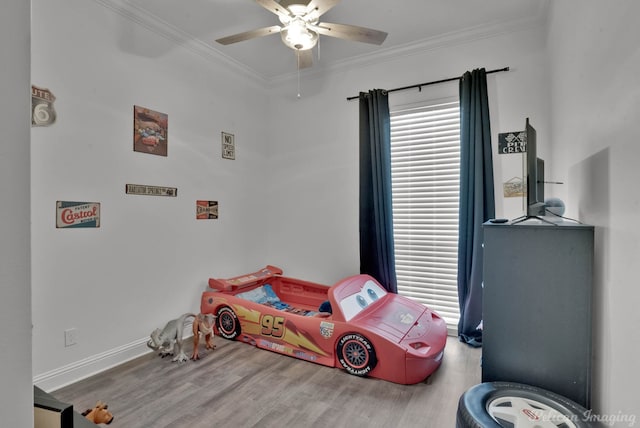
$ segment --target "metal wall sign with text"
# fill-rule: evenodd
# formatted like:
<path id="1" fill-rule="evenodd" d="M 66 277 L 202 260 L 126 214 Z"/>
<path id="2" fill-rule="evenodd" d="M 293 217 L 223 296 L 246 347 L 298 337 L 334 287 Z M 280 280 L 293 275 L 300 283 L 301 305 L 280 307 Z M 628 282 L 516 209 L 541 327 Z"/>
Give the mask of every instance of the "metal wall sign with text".
<path id="1" fill-rule="evenodd" d="M 233 134 L 222 132 L 222 158 L 226 159 L 235 160 L 235 138 Z"/>
<path id="2" fill-rule="evenodd" d="M 196 219 L 218 219 L 218 201 L 196 200 Z"/>
<path id="3" fill-rule="evenodd" d="M 177 188 L 160 186 L 143 185 L 135 184 L 126 184 L 126 194 L 141 195 L 160 196 L 177 197 Z"/>
<path id="4" fill-rule="evenodd" d="M 100 203 L 92 202 L 56 201 L 56 228 L 95 228 L 100 227 Z"/>
<path id="5" fill-rule="evenodd" d="M 56 98 L 50 90 L 46 88 L 41 88 L 34 85 L 31 86 L 32 106 L 32 126 L 47 126 L 51 125 L 55 122 L 57 115 L 53 105 Z"/>
<path id="6" fill-rule="evenodd" d="M 499 154 L 507 154 L 526 153 L 526 137 L 527 135 L 525 131 L 518 131 L 516 132 L 512 132 L 500 133 L 498 137 L 498 142 L 499 146 L 498 151 Z"/>

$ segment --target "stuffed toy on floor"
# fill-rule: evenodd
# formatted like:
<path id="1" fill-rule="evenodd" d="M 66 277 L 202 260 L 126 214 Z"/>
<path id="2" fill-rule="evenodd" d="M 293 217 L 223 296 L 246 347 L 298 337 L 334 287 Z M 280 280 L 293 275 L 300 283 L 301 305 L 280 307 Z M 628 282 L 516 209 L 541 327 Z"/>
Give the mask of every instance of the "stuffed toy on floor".
<path id="1" fill-rule="evenodd" d="M 109 424 L 113 421 L 114 417 L 112 413 L 108 409 L 108 405 L 101 401 L 97 401 L 95 408 L 85 410 L 82 414 L 86 418 L 90 421 L 96 424 Z"/>

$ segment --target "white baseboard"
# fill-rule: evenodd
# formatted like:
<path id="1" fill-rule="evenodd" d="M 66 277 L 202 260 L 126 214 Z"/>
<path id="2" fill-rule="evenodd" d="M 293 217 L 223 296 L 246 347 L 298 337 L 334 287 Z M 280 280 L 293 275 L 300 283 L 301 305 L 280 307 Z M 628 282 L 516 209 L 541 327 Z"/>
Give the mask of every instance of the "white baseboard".
<path id="1" fill-rule="evenodd" d="M 36 376 L 33 379 L 33 383 L 46 392 L 50 392 L 76 382 L 143 355 L 152 351 L 146 346 L 148 338 L 144 338 L 136 341 L 81 360 Z"/>
<path id="2" fill-rule="evenodd" d="M 127 344 L 84 359 L 50 371 L 38 375 L 33 378 L 33 383 L 46 392 L 51 392 L 99 373 L 119 365 L 153 351 L 147 347 L 148 337 Z M 192 330 L 192 321 L 185 322 L 183 333 L 183 340 L 189 340 L 193 337 Z"/>

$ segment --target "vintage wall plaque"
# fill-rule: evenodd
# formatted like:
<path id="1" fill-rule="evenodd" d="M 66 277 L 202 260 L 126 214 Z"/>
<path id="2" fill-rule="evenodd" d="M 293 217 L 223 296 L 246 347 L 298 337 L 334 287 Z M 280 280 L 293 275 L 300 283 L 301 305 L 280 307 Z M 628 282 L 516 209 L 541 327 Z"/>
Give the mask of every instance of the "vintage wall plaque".
<path id="1" fill-rule="evenodd" d="M 500 154 L 509 154 L 524 153 L 526 152 L 527 134 L 525 131 L 517 131 L 513 132 L 499 133 L 498 140 L 499 145 L 498 152 Z"/>
<path id="2" fill-rule="evenodd" d="M 141 195 L 160 196 L 177 197 L 177 188 L 170 187 L 156 186 L 147 185 L 131 184 L 126 184 L 126 194 Z"/>
<path id="3" fill-rule="evenodd" d="M 100 203 L 90 202 L 56 201 L 56 228 L 95 228 L 100 227 Z"/>
<path id="4" fill-rule="evenodd" d="M 42 88 L 32 85 L 31 89 L 32 91 L 32 126 L 48 126 L 54 123 L 57 115 L 53 105 L 56 98 L 50 90 L 45 88 Z"/>
<path id="5" fill-rule="evenodd" d="M 226 159 L 235 160 L 235 139 L 233 134 L 225 133 L 227 132 L 222 132 L 222 158 Z"/>
<path id="6" fill-rule="evenodd" d="M 196 200 L 196 219 L 218 219 L 218 201 Z"/>

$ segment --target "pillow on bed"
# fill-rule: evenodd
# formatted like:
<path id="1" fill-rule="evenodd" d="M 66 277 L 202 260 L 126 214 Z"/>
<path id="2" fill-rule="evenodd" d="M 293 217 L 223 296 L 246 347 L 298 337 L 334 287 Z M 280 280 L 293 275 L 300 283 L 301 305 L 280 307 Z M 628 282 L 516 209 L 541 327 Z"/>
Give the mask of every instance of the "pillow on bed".
<path id="1" fill-rule="evenodd" d="M 281 301 L 272 288 L 273 287 L 269 284 L 265 284 L 263 287 L 266 299 L 265 302 L 270 303 L 276 303 Z"/>
<path id="2" fill-rule="evenodd" d="M 280 300 L 273 290 L 270 284 L 265 284 L 265 285 L 249 291 L 236 294 L 236 298 L 237 297 L 252 301 L 256 303 L 262 304 L 269 303 L 279 303 Z"/>
<path id="3" fill-rule="evenodd" d="M 261 303 L 265 298 L 266 297 L 264 291 L 261 287 L 248 291 L 236 294 L 236 298 L 237 297 L 258 303 Z"/>

